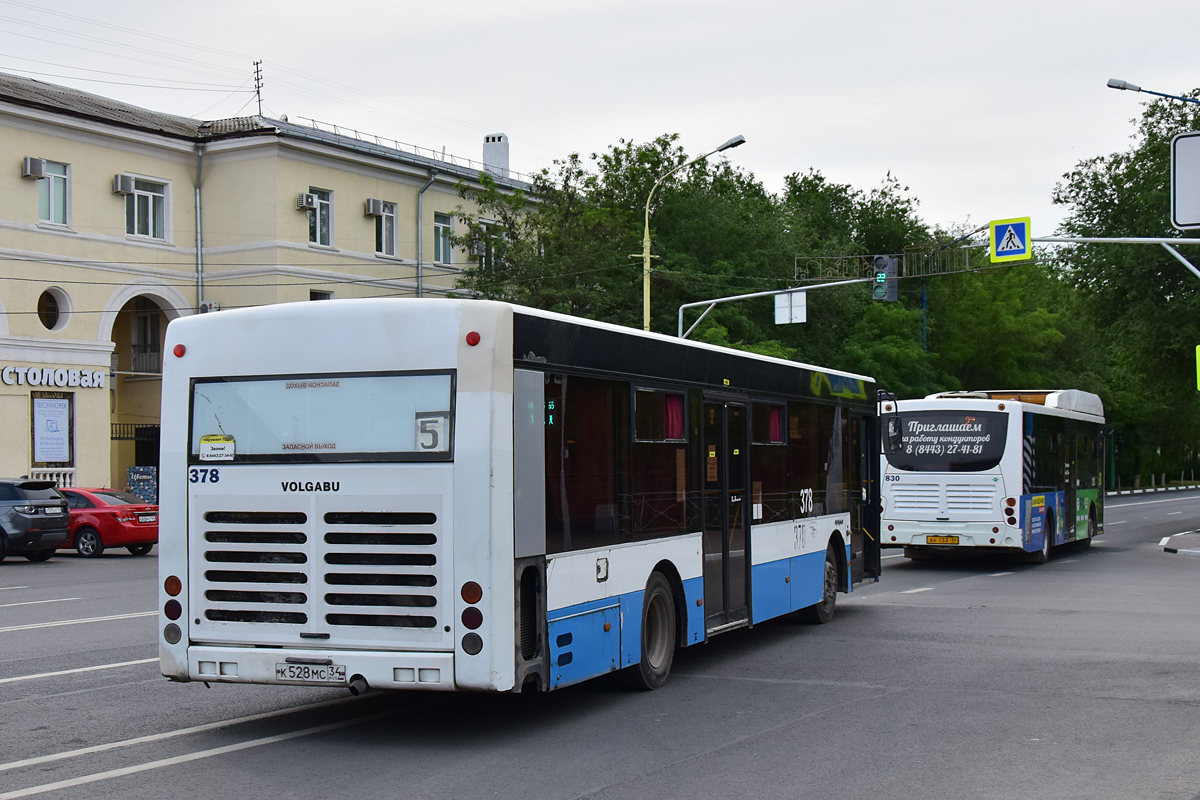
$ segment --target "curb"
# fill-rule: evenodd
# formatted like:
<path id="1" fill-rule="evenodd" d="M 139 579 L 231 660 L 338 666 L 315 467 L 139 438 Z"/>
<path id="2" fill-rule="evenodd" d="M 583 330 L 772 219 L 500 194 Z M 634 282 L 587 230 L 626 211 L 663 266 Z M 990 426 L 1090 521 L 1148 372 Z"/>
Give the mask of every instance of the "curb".
<path id="1" fill-rule="evenodd" d="M 1161 487 L 1146 489 L 1146 488 L 1116 491 L 1110 491 L 1105 493 L 1105 497 L 1111 497 L 1142 494 L 1153 494 L 1165 492 L 1196 489 L 1200 488 L 1200 484 L 1192 484 L 1194 485 L 1182 486 Z"/>

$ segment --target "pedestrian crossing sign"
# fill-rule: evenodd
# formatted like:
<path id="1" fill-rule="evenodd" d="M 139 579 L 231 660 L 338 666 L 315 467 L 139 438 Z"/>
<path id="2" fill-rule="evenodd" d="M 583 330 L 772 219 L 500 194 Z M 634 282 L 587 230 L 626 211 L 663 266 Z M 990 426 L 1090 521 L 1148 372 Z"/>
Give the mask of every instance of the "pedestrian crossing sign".
<path id="1" fill-rule="evenodd" d="M 1031 228 L 1030 217 L 990 221 L 990 262 L 997 263 L 1032 259 L 1031 243 Z"/>

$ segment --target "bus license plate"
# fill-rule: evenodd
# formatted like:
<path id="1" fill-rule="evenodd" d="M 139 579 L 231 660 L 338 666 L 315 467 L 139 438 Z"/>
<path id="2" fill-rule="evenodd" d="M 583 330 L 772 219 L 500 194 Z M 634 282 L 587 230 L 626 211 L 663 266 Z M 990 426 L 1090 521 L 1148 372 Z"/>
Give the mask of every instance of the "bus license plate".
<path id="1" fill-rule="evenodd" d="M 937 545 L 957 545 L 959 542 L 959 536 L 931 536 L 926 537 L 926 544 Z"/>
<path id="2" fill-rule="evenodd" d="M 347 682 L 346 675 L 346 667 L 342 665 L 316 665 L 277 663 L 275 667 L 277 680 L 281 681 L 290 682 L 320 684 L 343 684 Z"/>

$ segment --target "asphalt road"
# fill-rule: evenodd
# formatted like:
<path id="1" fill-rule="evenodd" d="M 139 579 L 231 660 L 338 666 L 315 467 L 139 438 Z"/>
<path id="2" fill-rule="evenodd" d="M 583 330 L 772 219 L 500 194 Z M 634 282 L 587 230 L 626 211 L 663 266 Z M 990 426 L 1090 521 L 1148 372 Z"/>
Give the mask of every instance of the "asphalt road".
<path id="1" fill-rule="evenodd" d="M 680 651 L 670 683 L 655 693 L 631 693 L 604 679 L 539 697 L 378 693 L 352 699 L 345 690 L 168 683 L 156 672 L 155 555 L 137 558 L 115 550 L 92 562 L 64 554 L 42 565 L 11 557 L 0 566 L 0 798 L 418 798 L 1120 798 L 1197 798 L 1200 781 L 1200 558 L 1162 553 L 1161 537 L 1200 527 L 1200 493 L 1110 498 L 1105 535 L 1089 550 L 1064 550 L 1040 567 L 1002 559 L 967 558 L 917 564 L 886 550 L 883 582 L 841 598 L 834 622 L 814 628 L 782 619 Z"/>

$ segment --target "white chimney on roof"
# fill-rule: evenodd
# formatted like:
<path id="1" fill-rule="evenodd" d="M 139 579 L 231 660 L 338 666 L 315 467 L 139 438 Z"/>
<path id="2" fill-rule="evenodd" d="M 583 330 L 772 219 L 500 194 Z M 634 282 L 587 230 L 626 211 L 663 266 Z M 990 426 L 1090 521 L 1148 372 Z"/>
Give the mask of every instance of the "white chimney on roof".
<path id="1" fill-rule="evenodd" d="M 507 135 L 503 133 L 493 133 L 485 136 L 483 148 L 483 162 L 486 170 L 499 177 L 507 178 L 509 174 L 509 141 Z"/>

